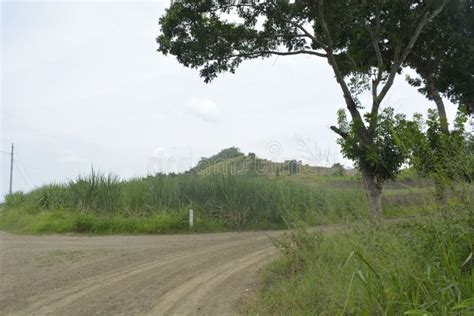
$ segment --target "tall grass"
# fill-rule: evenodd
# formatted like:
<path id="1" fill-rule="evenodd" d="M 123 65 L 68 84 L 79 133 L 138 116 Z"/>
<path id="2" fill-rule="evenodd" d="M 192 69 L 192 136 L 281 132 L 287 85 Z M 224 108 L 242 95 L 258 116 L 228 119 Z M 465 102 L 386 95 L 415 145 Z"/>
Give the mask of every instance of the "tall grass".
<path id="1" fill-rule="evenodd" d="M 453 212 L 448 219 L 440 217 L 387 225 L 361 224 L 353 225 L 349 232 L 340 232 L 332 236 L 322 235 L 300 231 L 282 239 L 277 244 L 282 250 L 282 257 L 268 267 L 263 276 L 264 282 L 256 300 L 251 303 L 249 309 L 250 314 L 307 315 L 313 314 L 336 315 L 472 315 L 474 311 L 474 260 L 473 256 L 474 240 L 474 212 L 472 208 L 466 210 Z"/>
<path id="2" fill-rule="evenodd" d="M 326 197 L 327 193 L 302 184 L 290 182 L 284 179 L 272 180 L 265 177 L 217 175 L 209 176 L 185 175 L 163 175 L 123 181 L 114 176 L 92 171 L 89 175 L 83 176 L 64 184 L 56 184 L 44 186 L 25 194 L 20 192 L 6 197 L 6 211 L 22 209 L 23 213 L 34 214 L 45 211 L 78 213 L 86 213 L 96 217 L 120 216 L 125 217 L 151 217 L 160 214 L 182 218 L 187 210 L 193 207 L 199 218 L 214 219 L 220 221 L 223 227 L 231 229 L 266 228 L 284 228 L 287 221 L 297 219 L 312 223 L 322 223 L 332 218 L 341 218 L 346 211 L 327 202 Z M 342 193 L 340 197 L 353 201 L 363 201 L 359 192 L 353 190 Z M 49 221 L 58 217 L 50 216 Z M 101 231 L 97 227 L 91 230 Z M 76 231 L 83 230 L 76 227 Z"/>
<path id="3" fill-rule="evenodd" d="M 74 229 L 67 226 L 44 224 L 42 229 L 37 225 L 29 230 L 44 231 L 84 231 L 79 224 L 84 212 L 100 221 L 106 217 L 116 217 L 129 218 L 131 222 L 137 218 L 148 218 L 160 215 L 163 220 L 167 216 L 174 219 L 169 231 L 185 230 L 185 225 L 180 224 L 190 208 L 194 209 L 198 217 L 202 219 L 202 226 L 206 222 L 212 222 L 214 227 L 219 226 L 223 229 L 285 228 L 288 222 L 301 221 L 311 224 L 322 224 L 335 221 L 359 219 L 366 217 L 366 201 L 362 188 L 351 185 L 341 185 L 340 181 L 333 184 L 329 181 L 317 181 L 313 178 L 289 177 L 272 177 L 249 175 L 211 175 L 207 176 L 193 175 L 160 175 L 124 181 L 115 176 L 93 171 L 88 175 L 82 175 L 66 183 L 47 185 L 26 193 L 17 192 L 6 197 L 6 212 L 18 213 L 9 216 L 10 221 L 22 214 L 34 215 L 43 212 L 53 212 L 57 215 L 42 215 L 41 224 L 47 219 L 57 222 L 59 213 L 71 213 L 64 217 L 77 224 Z M 386 197 L 388 214 L 396 214 L 408 208 L 404 199 L 392 194 Z M 90 225 L 90 231 L 99 232 L 104 225 Z M 431 204 L 416 200 L 414 206 L 419 208 Z M 131 224 L 130 233 L 142 231 Z M 113 228 L 104 228 L 104 231 L 113 231 Z M 117 232 L 124 232 L 123 228 L 117 228 Z M 4 222 L 6 217 L 2 216 L 0 220 Z"/>

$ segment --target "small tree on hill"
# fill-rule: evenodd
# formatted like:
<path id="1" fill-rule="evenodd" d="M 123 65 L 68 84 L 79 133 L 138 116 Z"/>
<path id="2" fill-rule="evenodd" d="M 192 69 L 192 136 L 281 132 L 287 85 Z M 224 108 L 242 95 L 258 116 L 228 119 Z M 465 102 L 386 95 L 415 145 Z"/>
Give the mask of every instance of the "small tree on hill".
<path id="1" fill-rule="evenodd" d="M 333 171 L 333 175 L 339 176 L 343 176 L 345 173 L 345 169 L 343 165 L 339 163 L 334 163 L 331 168 Z"/>

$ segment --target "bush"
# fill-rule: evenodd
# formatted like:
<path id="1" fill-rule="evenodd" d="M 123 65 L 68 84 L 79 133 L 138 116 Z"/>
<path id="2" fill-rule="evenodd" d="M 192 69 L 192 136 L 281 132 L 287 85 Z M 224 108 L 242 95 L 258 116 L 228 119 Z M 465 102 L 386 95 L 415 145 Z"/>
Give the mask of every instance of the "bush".
<path id="1" fill-rule="evenodd" d="M 7 208 L 12 208 L 20 206 L 24 204 L 26 199 L 25 195 L 23 192 L 19 191 L 20 192 L 16 192 L 6 195 L 5 198 L 5 204 Z"/>

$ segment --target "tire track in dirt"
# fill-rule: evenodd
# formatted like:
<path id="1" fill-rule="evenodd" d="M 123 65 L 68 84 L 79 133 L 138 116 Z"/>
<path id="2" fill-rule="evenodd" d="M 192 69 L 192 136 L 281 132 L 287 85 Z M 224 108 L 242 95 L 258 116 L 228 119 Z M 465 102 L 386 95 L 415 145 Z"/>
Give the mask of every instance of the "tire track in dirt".
<path id="1" fill-rule="evenodd" d="M 160 298 L 160 303 L 152 310 L 147 315 L 183 315 L 192 312 L 197 312 L 196 308 L 199 304 L 200 299 L 205 295 L 212 291 L 213 288 L 230 278 L 234 274 L 252 265 L 255 265 L 269 258 L 273 250 L 264 249 L 243 257 L 235 261 L 232 261 L 197 276 L 177 287 Z"/>

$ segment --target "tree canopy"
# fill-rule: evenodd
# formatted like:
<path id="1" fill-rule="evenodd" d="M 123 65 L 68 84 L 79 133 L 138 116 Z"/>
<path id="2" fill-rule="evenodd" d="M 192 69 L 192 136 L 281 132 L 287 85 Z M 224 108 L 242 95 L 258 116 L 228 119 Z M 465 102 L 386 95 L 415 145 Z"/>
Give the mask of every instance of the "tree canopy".
<path id="1" fill-rule="evenodd" d="M 474 0 L 450 0 L 435 22 L 426 26 L 426 31 L 422 33 L 407 61 L 407 65 L 416 70 L 420 77 L 408 79 L 410 83 L 419 88 L 420 92 L 436 103 L 438 112 L 443 128 L 447 131 L 446 112 L 441 96 L 443 95 L 454 103 L 466 108 L 470 113 L 474 113 Z"/>

